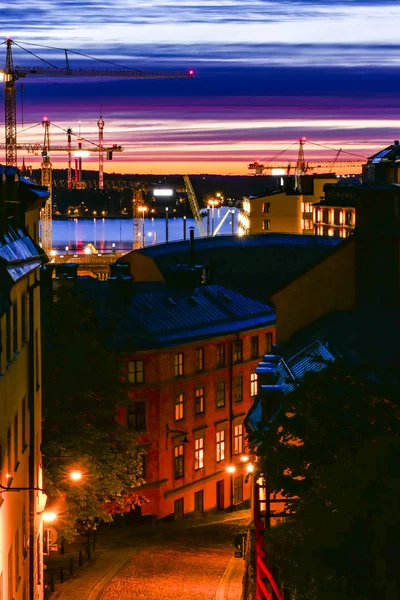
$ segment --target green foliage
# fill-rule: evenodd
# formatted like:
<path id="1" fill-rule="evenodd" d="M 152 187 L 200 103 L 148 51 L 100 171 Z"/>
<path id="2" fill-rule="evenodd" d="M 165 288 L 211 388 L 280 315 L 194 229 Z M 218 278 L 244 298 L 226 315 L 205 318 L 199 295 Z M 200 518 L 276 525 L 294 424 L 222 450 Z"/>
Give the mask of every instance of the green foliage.
<path id="1" fill-rule="evenodd" d="M 63 285 L 57 291 L 56 302 L 48 295 L 42 302 L 43 402 L 43 439 L 44 485 L 49 496 L 48 507 L 57 509 L 59 516 L 57 527 L 65 538 L 73 536 L 76 531 L 90 530 L 100 521 L 110 521 L 115 513 L 122 512 L 145 500 L 132 489 L 140 486 L 141 452 L 137 445 L 136 435 L 116 421 L 119 406 L 126 399 L 126 392 L 120 380 L 120 363 L 116 355 L 106 350 L 100 337 L 93 308 L 75 296 L 73 289 Z M 68 475 L 73 469 L 83 471 L 83 479 L 78 482 L 71 481 Z"/>
<path id="2" fill-rule="evenodd" d="M 397 385 L 374 382 L 360 373 L 350 372 L 339 361 L 317 374 L 310 373 L 299 388 L 288 397 L 284 408 L 270 428 L 255 439 L 261 469 L 272 492 L 281 491 L 288 499 L 287 522 L 267 532 L 267 547 L 280 570 L 280 577 L 302 600 L 367 599 L 383 598 L 389 600 L 400 597 L 400 579 L 397 567 L 400 556 L 400 515 L 398 509 L 400 494 L 400 479 L 398 473 L 398 458 L 400 450 L 400 429 Z"/>

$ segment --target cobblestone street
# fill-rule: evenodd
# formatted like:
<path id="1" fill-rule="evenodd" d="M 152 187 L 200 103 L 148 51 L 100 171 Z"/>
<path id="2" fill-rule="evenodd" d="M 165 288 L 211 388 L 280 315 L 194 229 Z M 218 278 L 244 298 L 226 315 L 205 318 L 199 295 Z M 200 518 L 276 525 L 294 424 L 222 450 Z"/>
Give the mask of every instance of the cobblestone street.
<path id="1" fill-rule="evenodd" d="M 100 596 L 101 600 L 176 600 L 214 600 L 219 580 L 224 572 L 228 563 L 234 552 L 234 536 L 239 532 L 245 531 L 250 519 L 249 511 L 239 511 L 232 514 L 208 517 L 204 520 L 186 521 L 159 526 L 145 535 L 140 532 L 132 535 L 132 538 L 139 536 L 141 548 L 130 561 L 106 586 Z"/>

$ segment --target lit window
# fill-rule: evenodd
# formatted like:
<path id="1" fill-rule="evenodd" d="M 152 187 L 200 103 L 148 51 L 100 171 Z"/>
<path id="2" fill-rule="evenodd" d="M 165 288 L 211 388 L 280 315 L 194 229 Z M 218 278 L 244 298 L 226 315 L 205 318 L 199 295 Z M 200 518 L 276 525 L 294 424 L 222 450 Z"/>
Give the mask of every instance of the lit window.
<path id="1" fill-rule="evenodd" d="M 175 421 L 178 421 L 183 420 L 184 416 L 184 393 L 180 393 L 175 395 Z"/>
<path id="2" fill-rule="evenodd" d="M 144 383 L 144 360 L 137 360 L 135 361 L 128 361 L 128 381 L 131 383 Z"/>
<path id="3" fill-rule="evenodd" d="M 199 348 L 195 350 L 195 370 L 198 371 L 202 371 L 204 368 L 204 350 L 203 348 Z"/>
<path id="4" fill-rule="evenodd" d="M 253 397 L 257 395 L 258 387 L 258 380 L 257 382 L 258 377 L 256 373 L 251 373 L 250 378 L 250 393 L 251 397 Z"/>
<path id="5" fill-rule="evenodd" d="M 216 461 L 219 462 L 225 459 L 225 431 L 218 431 L 220 432 L 216 432 Z"/>
<path id="6" fill-rule="evenodd" d="M 271 223 L 270 219 L 266 219 L 268 220 L 263 220 L 262 229 L 265 230 L 270 230 L 271 228 Z"/>
<path id="7" fill-rule="evenodd" d="M 179 376 L 183 376 L 184 372 L 184 357 L 183 353 L 176 353 L 174 357 L 174 374 L 176 377 Z"/>
<path id="8" fill-rule="evenodd" d="M 225 405 L 225 381 L 223 380 L 219 380 L 218 382 L 217 380 L 216 399 L 216 404 L 217 408 L 224 407 Z"/>
<path id="9" fill-rule="evenodd" d="M 204 439 L 202 436 L 201 438 L 195 439 L 195 458 L 194 469 L 197 470 L 202 469 L 204 466 Z"/>
<path id="10" fill-rule="evenodd" d="M 182 478 L 184 475 L 184 448 L 183 444 L 181 444 L 174 447 L 174 477 L 175 479 Z"/>
<path id="11" fill-rule="evenodd" d="M 127 405 L 127 424 L 128 428 L 137 431 L 142 431 L 146 430 L 146 409 L 145 402 L 135 402 Z"/>
<path id="12" fill-rule="evenodd" d="M 225 344 L 218 344 L 217 347 L 217 357 L 216 361 L 217 367 L 220 367 L 225 365 Z"/>
<path id="13" fill-rule="evenodd" d="M 271 206 L 269 202 L 267 202 L 262 204 L 262 212 L 265 213 L 270 213 L 271 211 Z"/>
<path id="14" fill-rule="evenodd" d="M 199 414 L 203 413 L 205 409 L 204 396 L 204 387 L 200 387 L 195 389 L 195 414 Z"/>
<path id="15" fill-rule="evenodd" d="M 240 425 L 235 425 L 234 430 L 234 454 L 241 454 L 243 451 L 243 424 L 238 424 Z"/>
<path id="16" fill-rule="evenodd" d="M 241 402 L 243 399 L 243 378 L 240 374 L 240 376 L 236 376 L 234 382 L 234 398 L 235 402 Z"/>

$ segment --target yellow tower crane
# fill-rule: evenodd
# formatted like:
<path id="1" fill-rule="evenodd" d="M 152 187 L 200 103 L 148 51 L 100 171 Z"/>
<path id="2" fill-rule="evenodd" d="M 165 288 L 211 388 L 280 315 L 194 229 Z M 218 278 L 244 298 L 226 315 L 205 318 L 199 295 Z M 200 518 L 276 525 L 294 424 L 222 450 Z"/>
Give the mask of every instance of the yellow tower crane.
<path id="1" fill-rule="evenodd" d="M 201 216 L 197 199 L 189 175 L 183 176 L 186 191 L 192 213 L 197 225 L 200 237 L 205 237 L 207 234 L 205 226 Z"/>

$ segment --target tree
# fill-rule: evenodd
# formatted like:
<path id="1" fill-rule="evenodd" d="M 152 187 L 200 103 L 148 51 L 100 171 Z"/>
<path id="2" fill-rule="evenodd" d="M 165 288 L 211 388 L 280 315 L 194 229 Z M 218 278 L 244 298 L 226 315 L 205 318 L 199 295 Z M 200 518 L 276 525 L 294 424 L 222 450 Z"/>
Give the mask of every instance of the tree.
<path id="1" fill-rule="evenodd" d="M 111 521 L 114 514 L 126 511 L 146 500 L 136 491 L 143 481 L 141 477 L 141 451 L 137 444 L 136 435 L 117 421 L 118 406 L 127 398 L 120 375 L 121 365 L 117 355 L 106 347 L 106 332 L 100 333 L 93 305 L 84 298 L 80 298 L 72 287 L 62 284 L 57 291 L 55 299 L 50 292 L 42 299 L 43 407 L 43 439 L 44 485 L 49 497 L 48 506 L 57 508 L 60 515 L 57 527 L 65 538 L 73 536 L 76 531 L 90 530 L 100 521 Z M 72 468 L 83 472 L 82 480 L 74 483 L 67 477 Z"/>
<path id="2" fill-rule="evenodd" d="M 383 598 L 387 600 L 400 597 L 400 579 L 397 566 L 400 555 L 400 518 L 398 507 L 400 496 L 400 479 L 398 475 L 398 459 L 400 448 L 400 430 L 398 396 L 399 389 L 394 379 L 351 370 L 338 360 L 318 374 L 308 373 L 300 387 L 288 396 L 284 408 L 268 429 L 260 432 L 252 441 L 259 458 L 260 468 L 272 493 L 281 491 L 288 500 L 286 522 L 268 532 L 266 540 L 268 551 L 273 554 L 283 582 L 304 600 L 363 599 Z"/>

